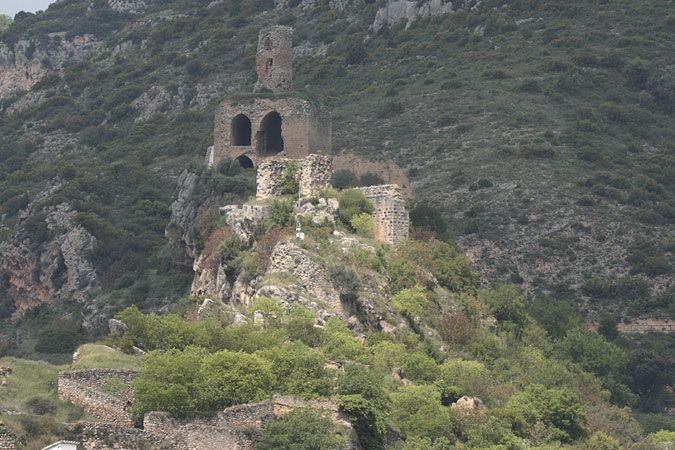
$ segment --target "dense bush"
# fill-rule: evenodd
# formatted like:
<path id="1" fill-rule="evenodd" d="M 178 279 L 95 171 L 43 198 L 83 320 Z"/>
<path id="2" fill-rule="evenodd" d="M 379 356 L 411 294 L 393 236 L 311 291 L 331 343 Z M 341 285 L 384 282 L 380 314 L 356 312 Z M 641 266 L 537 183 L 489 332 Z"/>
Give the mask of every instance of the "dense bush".
<path id="1" fill-rule="evenodd" d="M 351 227 L 351 219 L 355 216 L 364 213 L 372 215 L 374 211 L 374 206 L 361 191 L 353 189 L 348 190 L 344 191 L 338 196 L 339 204 L 339 216 L 341 220 L 346 226 Z"/>
<path id="2" fill-rule="evenodd" d="M 267 450 L 305 450 L 326 449 L 339 450 L 347 448 L 347 439 L 333 432 L 335 427 L 331 419 L 319 411 L 309 408 L 298 408 L 282 416 L 279 420 L 271 421 L 266 427 L 256 445 L 256 449 Z"/>

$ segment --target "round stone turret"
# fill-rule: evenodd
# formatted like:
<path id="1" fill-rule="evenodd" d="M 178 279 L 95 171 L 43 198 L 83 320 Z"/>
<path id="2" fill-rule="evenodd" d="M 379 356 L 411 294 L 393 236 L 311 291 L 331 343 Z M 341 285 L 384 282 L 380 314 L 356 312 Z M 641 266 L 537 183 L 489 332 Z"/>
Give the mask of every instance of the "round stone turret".
<path id="1" fill-rule="evenodd" d="M 268 89 L 275 93 L 284 91 L 288 91 L 292 89 L 292 42 L 293 28 L 285 26 L 274 26 L 265 28 L 260 31 L 256 59 L 256 68 L 258 79 L 255 85 L 254 91 L 258 91 L 264 89 Z"/>

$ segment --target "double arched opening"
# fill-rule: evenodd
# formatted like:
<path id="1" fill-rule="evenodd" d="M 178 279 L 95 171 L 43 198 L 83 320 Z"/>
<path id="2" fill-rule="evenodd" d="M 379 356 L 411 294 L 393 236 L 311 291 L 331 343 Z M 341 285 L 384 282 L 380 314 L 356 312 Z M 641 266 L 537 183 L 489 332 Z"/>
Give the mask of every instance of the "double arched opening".
<path id="1" fill-rule="evenodd" d="M 282 135 L 282 119 L 280 115 L 277 111 L 271 111 L 264 116 L 260 123 L 259 129 L 256 133 L 256 154 L 260 157 L 267 157 L 275 155 L 284 150 L 284 141 Z M 231 146 L 246 147 L 252 146 L 252 121 L 244 114 L 238 114 L 231 120 L 230 141 Z M 243 157 L 246 159 L 238 160 L 243 167 L 252 167 L 253 164 L 249 157 Z"/>

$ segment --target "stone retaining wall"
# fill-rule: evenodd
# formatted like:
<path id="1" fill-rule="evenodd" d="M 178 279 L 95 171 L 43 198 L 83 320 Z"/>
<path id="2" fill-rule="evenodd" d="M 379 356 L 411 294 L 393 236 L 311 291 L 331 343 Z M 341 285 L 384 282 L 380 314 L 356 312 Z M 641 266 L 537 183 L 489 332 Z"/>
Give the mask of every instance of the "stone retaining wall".
<path id="1" fill-rule="evenodd" d="M 139 372 L 131 370 L 101 369 L 91 369 L 89 370 L 79 370 L 60 373 L 58 379 L 58 394 L 60 399 L 83 407 L 86 413 L 106 422 L 132 427 L 133 421 L 130 412 L 133 401 L 133 391 L 130 384 Z M 104 392 L 107 379 L 118 378 L 125 387 L 122 391 L 114 395 Z"/>
<path id="2" fill-rule="evenodd" d="M 17 448 L 16 444 L 17 438 L 15 434 L 10 430 L 0 421 L 0 450 L 16 450 Z"/>

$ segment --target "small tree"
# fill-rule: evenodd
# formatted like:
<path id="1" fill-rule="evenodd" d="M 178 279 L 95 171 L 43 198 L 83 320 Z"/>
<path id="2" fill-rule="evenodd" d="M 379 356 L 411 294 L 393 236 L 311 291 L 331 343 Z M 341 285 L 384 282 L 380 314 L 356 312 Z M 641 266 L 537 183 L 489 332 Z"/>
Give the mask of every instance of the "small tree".
<path id="1" fill-rule="evenodd" d="M 272 207 L 271 216 L 271 220 L 275 223 L 281 226 L 285 226 L 290 224 L 292 222 L 293 204 L 291 200 L 274 200 Z"/>
<path id="2" fill-rule="evenodd" d="M 352 217 L 350 221 L 351 227 L 355 230 L 358 235 L 365 237 L 372 238 L 374 235 L 375 226 L 375 222 L 373 216 L 369 214 L 365 213 L 361 213 L 356 215 Z"/>
<path id="3" fill-rule="evenodd" d="M 297 177 L 298 171 L 298 165 L 296 161 L 290 161 L 283 174 L 282 179 L 283 183 L 282 188 L 282 193 L 286 195 L 294 195 L 298 193 L 299 189 L 299 185 Z"/>
<path id="4" fill-rule="evenodd" d="M 341 190 L 358 185 L 356 175 L 351 170 L 338 170 L 333 173 L 332 182 L 332 186 L 336 189 Z"/>
<path id="5" fill-rule="evenodd" d="M 307 450 L 322 449 L 341 450 L 346 448 L 347 438 L 330 432 L 334 429 L 334 423 L 320 411 L 310 408 L 298 408 L 280 417 L 279 420 L 273 421 L 268 424 L 256 446 L 257 450 Z"/>
<path id="6" fill-rule="evenodd" d="M 395 310 L 409 319 L 413 319 L 417 317 L 425 317 L 429 303 L 424 288 L 418 285 L 410 289 L 404 289 L 394 296 L 393 303 Z"/>

